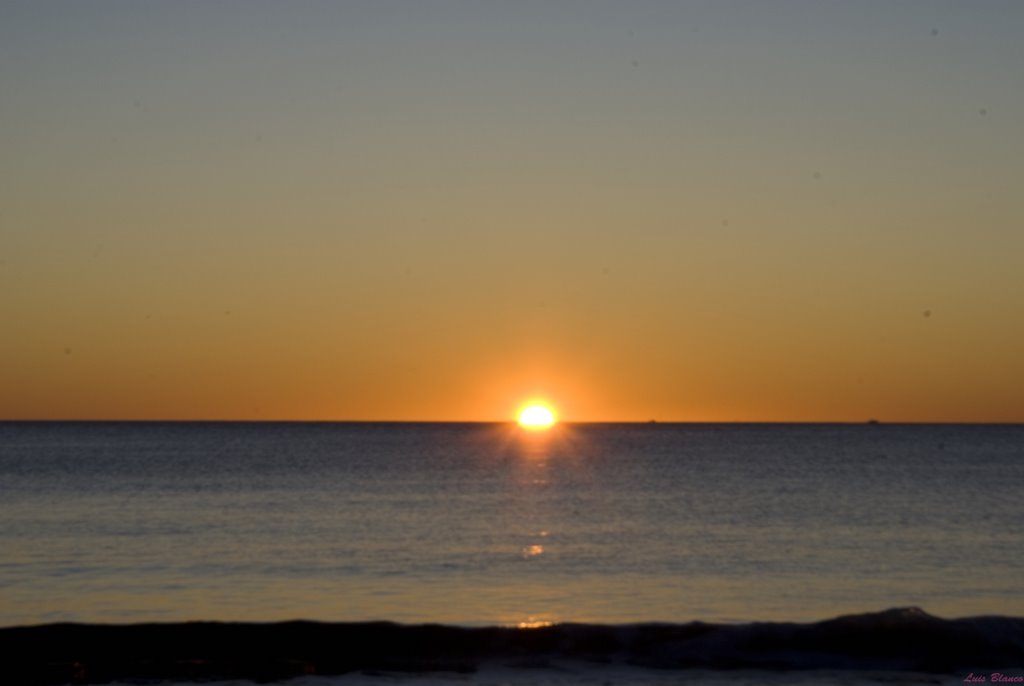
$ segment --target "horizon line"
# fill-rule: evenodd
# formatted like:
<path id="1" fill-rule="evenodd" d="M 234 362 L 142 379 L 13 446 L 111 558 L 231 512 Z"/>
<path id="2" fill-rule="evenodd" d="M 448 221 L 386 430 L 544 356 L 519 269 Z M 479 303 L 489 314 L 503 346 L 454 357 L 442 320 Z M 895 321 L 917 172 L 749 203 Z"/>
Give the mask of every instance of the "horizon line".
<path id="1" fill-rule="evenodd" d="M 27 423 L 86 423 L 187 424 L 343 424 L 438 425 L 517 425 L 516 419 L 478 420 L 414 420 L 392 419 L 236 419 L 218 418 L 210 419 L 176 418 L 0 418 L 0 424 Z M 901 426 L 924 425 L 975 426 L 1024 426 L 1024 421 L 930 420 L 887 420 L 870 418 L 862 420 L 662 420 L 559 420 L 555 425 L 632 425 L 641 426 L 664 425 L 802 425 Z"/>

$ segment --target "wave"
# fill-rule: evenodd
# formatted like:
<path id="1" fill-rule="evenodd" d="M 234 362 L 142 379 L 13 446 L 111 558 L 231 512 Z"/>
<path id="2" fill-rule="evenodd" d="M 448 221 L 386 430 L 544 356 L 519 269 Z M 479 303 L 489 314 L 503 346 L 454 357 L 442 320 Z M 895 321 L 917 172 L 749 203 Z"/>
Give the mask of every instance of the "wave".
<path id="1" fill-rule="evenodd" d="M 201 681 L 239 679 L 267 682 L 311 674 L 335 675 L 361 671 L 426 672 L 448 671 L 469 673 L 495 661 L 521 664 L 554 659 L 655 669 L 876 670 L 949 674 L 1024 668 L 1024 618 L 992 616 L 942 620 L 917 608 L 899 608 L 881 612 L 843 616 L 814 623 L 777 623 L 719 624 L 696 622 L 681 624 L 656 623 L 621 625 L 562 624 L 530 629 L 499 627 L 473 628 L 439 625 L 405 625 L 388 622 L 330 623 L 295 621 L 272 623 L 197 622 L 121 625 L 64 623 L 0 629 L 0 681 L 30 685 L 81 684 L 131 680 Z"/>

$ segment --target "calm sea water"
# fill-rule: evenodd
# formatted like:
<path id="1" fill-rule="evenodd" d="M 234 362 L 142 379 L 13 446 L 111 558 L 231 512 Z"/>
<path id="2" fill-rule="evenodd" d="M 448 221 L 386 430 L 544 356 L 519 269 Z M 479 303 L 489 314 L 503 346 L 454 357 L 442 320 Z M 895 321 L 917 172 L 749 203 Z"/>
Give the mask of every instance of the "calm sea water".
<path id="1" fill-rule="evenodd" d="M 564 425 L 545 433 L 528 433 L 509 425 L 421 424 L 1 423 L 0 433 L 0 626 L 61 621 L 277 620 L 294 618 L 519 625 L 566 622 L 811 620 L 912 604 L 946 617 L 982 614 L 1024 615 L 1024 426 L 688 425 Z"/>

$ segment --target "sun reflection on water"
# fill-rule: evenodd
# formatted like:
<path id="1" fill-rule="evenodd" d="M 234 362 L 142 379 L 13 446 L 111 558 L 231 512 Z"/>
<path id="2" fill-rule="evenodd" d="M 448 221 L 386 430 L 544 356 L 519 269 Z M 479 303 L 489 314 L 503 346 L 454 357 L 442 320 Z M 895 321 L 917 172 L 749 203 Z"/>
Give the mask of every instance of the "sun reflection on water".
<path id="1" fill-rule="evenodd" d="M 552 621 L 537 618 L 532 616 L 515 624 L 514 627 L 520 629 L 536 629 L 549 627 L 554 625 Z"/>
<path id="2" fill-rule="evenodd" d="M 514 466 L 510 475 L 514 482 L 514 497 L 510 503 L 515 544 L 512 550 L 518 551 L 519 559 L 532 569 L 543 570 L 558 564 L 563 553 L 558 532 L 563 529 L 561 518 L 565 516 L 565 509 L 560 502 L 552 498 L 552 492 L 561 481 L 578 479 L 586 466 L 577 459 L 581 453 L 578 444 L 582 439 L 570 425 L 561 424 L 544 431 L 518 431 L 507 435 L 506 449 L 514 458 Z M 506 627 L 517 629 L 544 629 L 565 620 L 544 610 L 553 602 L 557 604 L 561 600 L 547 592 L 525 584 L 511 600 Z M 538 573 L 524 568 L 521 573 L 531 575 Z M 532 609 L 536 614 L 525 614 Z"/>

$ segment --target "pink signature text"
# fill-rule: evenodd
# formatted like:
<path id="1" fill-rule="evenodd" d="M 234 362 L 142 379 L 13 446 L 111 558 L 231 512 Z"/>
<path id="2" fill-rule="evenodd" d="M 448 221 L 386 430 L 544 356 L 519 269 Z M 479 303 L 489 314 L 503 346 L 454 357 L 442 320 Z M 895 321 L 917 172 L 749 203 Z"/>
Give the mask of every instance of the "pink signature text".
<path id="1" fill-rule="evenodd" d="M 963 683 L 1019 683 L 1024 684 L 1024 675 L 1011 675 L 998 672 L 993 672 L 986 675 L 983 674 L 977 675 L 972 672 L 964 678 Z"/>

